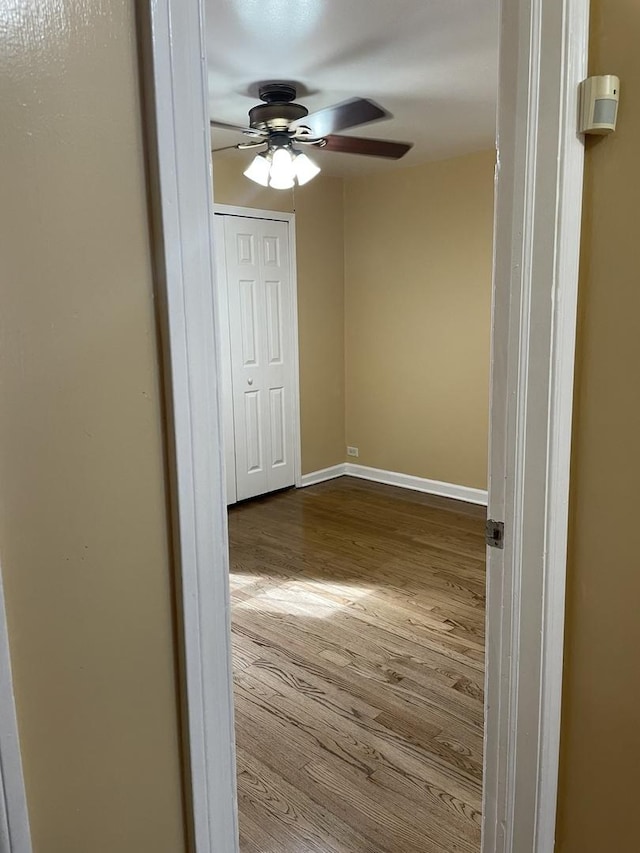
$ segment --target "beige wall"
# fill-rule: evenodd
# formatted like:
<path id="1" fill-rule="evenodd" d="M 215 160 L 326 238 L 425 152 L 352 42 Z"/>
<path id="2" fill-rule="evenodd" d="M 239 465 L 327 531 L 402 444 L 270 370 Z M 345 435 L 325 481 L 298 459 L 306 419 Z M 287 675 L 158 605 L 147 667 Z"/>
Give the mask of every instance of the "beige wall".
<path id="1" fill-rule="evenodd" d="M 493 206 L 493 152 L 483 152 L 385 174 L 345 180 L 322 176 L 292 193 L 261 189 L 242 176 L 243 160 L 234 156 L 214 159 L 214 194 L 217 202 L 296 212 L 297 242 L 303 472 L 317 470 L 345 460 L 345 444 L 358 446 L 360 464 L 486 489 L 488 414 L 488 382 Z"/>
<path id="2" fill-rule="evenodd" d="M 217 203 L 296 212 L 300 370 L 302 472 L 306 473 L 334 465 L 343 461 L 345 449 L 344 278 L 343 180 L 322 175 L 309 184 L 290 192 L 264 189 L 245 178 L 241 172 L 247 157 L 214 158 L 214 198 Z"/>
<path id="3" fill-rule="evenodd" d="M 359 447 L 359 464 L 486 489 L 487 461 L 489 357 L 493 213 L 493 152 L 484 152 L 379 175 L 345 180 L 346 382 L 346 443 Z"/>
<path id="4" fill-rule="evenodd" d="M 35 853 L 178 853 L 185 850 L 170 569 L 168 557 L 161 416 L 139 110 L 133 3 L 126 0 L 72 2 L 68 0 L 7 3 L 0 12 L 0 168 L 2 172 L 0 322 L 2 326 L 0 368 L 0 545 L 19 724 Z"/>
<path id="5" fill-rule="evenodd" d="M 295 197 L 299 285 L 298 298 L 300 353 L 301 421 L 303 474 L 341 463 L 345 452 L 345 318 L 344 313 L 345 283 L 344 272 L 343 183 L 341 179 L 320 176 L 309 184 L 296 189 Z"/>
<path id="6" fill-rule="evenodd" d="M 138 107 L 132 3 L 46 1 L 13 5 L 0 14 L 2 219 L 0 223 L 2 356 L 0 360 L 0 546 L 25 773 L 36 853 L 173 853 L 184 849 L 170 571 L 168 560 L 160 407 Z M 636 221 L 640 119 L 640 57 L 629 35 L 640 30 L 640 9 L 634 0 L 594 0 L 592 12 L 592 72 L 615 71 L 622 76 L 621 118 L 617 135 L 588 145 L 582 267 L 558 845 L 560 853 L 598 853 L 637 847 L 635 818 L 640 748 L 637 722 L 640 574 L 635 529 L 640 460 L 639 244 Z M 446 342 L 430 319 L 441 315 L 446 293 L 436 288 L 438 300 L 417 324 L 404 316 L 393 344 L 402 349 L 409 333 Z M 390 192 L 383 211 L 371 211 L 367 232 L 370 248 L 403 213 Z M 370 312 L 361 284 L 352 293 L 349 315 Z M 442 181 L 420 184 L 422 200 L 436 198 Z M 422 242 L 439 229 L 438 219 L 413 235 Z M 476 317 L 487 316 L 488 304 L 478 285 Z M 354 365 L 364 383 L 371 375 L 362 357 Z M 386 361 L 382 375 L 389 390 L 394 384 Z M 468 256 L 467 233 L 463 237 L 456 254 Z M 349 436 L 370 460 L 360 434 Z M 427 373 L 443 362 L 440 357 L 424 364 Z M 400 457 L 376 464 L 402 468 Z M 478 198 L 491 190 L 478 178 Z M 450 211 L 446 198 L 431 211 Z M 461 479 L 462 467 L 442 478 Z"/>
<path id="7" fill-rule="evenodd" d="M 632 34 L 640 33 L 640 6 L 636 0 L 592 0 L 590 74 L 615 73 L 622 79 L 618 130 L 613 136 L 588 142 L 581 268 L 572 490 L 561 767 L 557 847 L 560 853 L 599 853 L 639 849 L 637 824 L 640 754 L 640 551 L 637 538 L 640 472 L 640 245 L 638 221 L 640 176 L 640 56 Z"/>

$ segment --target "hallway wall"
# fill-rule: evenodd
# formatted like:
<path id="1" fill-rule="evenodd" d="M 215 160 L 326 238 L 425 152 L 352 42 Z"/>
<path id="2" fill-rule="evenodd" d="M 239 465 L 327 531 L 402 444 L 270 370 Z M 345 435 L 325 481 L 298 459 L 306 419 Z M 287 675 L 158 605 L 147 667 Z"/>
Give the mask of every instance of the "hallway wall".
<path id="1" fill-rule="evenodd" d="M 640 735 L 637 710 L 640 700 L 640 617 L 640 559 L 637 539 L 640 414 L 640 242 L 638 238 L 638 212 L 640 112 L 640 56 L 632 36 L 640 31 L 640 5 L 634 0 L 591 0 L 590 74 L 616 73 L 622 79 L 617 132 L 608 137 L 590 139 L 587 143 L 579 306 L 579 321 L 572 472 L 561 765 L 557 835 L 557 853 L 602 853 L 606 851 L 631 851 L 638 848 L 637 806 Z"/>
<path id="2" fill-rule="evenodd" d="M 173 579 L 168 536 L 162 408 L 149 240 L 134 6 L 130 0 L 41 0 L 3 4 L 0 16 L 0 103 L 2 108 L 0 238 L 2 281 L 0 292 L 0 548 L 16 701 L 34 853 L 181 853 L 186 850 L 174 625 Z"/>

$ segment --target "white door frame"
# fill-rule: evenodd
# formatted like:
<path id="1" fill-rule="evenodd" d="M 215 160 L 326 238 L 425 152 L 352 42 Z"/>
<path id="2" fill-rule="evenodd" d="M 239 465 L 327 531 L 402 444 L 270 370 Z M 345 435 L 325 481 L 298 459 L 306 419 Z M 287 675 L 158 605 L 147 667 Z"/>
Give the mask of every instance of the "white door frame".
<path id="1" fill-rule="evenodd" d="M 9 853 L 31 853 L 32 849 L 28 814 L 23 776 L 11 667 L 2 578 L 0 573 L 0 851 L 9 851 Z"/>
<path id="2" fill-rule="evenodd" d="M 491 550 L 489 561 L 483 853 L 552 853 L 554 836 L 559 746 L 570 439 L 583 159 L 583 146 L 576 133 L 577 84 L 586 74 L 588 0 L 505 0 L 502 7 L 494 282 L 490 513 L 506 523 L 505 550 Z M 211 283 L 214 277 L 212 233 L 213 212 L 204 13 L 205 0 L 152 0 L 141 29 L 146 50 L 145 97 L 148 107 L 150 175 L 156 221 L 157 274 L 165 321 L 164 350 L 170 401 L 177 550 L 182 591 L 183 645 L 194 843 L 196 853 L 237 853 L 237 836 L 230 644 L 227 530 L 221 443 L 218 334 Z"/>
<path id="3" fill-rule="evenodd" d="M 296 228 L 295 213 L 286 212 L 214 203 L 214 214 L 286 222 L 288 227 L 289 258 L 290 276 L 292 292 L 292 324 L 294 373 L 293 378 L 293 421 L 294 485 L 299 488 L 302 483 L 301 460 L 300 384 L 299 379 L 299 341 L 298 318 L 297 268 L 296 251 Z M 219 282 L 213 283 L 219 301 L 220 288 L 224 286 Z M 220 317 L 220 323 L 228 323 L 228 317 Z"/>
<path id="4" fill-rule="evenodd" d="M 550 853 L 554 849 L 560 736 L 571 433 L 584 153 L 584 140 L 577 134 L 578 84 L 587 74 L 589 0 L 503 0 L 501 14 L 497 189 L 495 214 L 489 498 L 488 517 L 505 522 L 504 550 L 488 549 L 487 640 L 483 829 L 483 853 Z"/>

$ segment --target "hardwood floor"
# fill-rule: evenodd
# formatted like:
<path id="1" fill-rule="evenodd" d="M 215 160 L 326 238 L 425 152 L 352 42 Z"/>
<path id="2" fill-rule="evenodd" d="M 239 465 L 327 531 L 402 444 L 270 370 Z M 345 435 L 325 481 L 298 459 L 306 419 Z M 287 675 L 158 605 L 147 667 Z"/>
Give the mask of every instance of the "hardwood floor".
<path id="1" fill-rule="evenodd" d="M 284 492 L 234 507 L 229 512 L 239 815 L 242 853 L 450 853 L 478 853 L 480 846 L 482 767 L 485 574 L 484 557 L 484 510 L 346 477 L 308 488 Z"/>

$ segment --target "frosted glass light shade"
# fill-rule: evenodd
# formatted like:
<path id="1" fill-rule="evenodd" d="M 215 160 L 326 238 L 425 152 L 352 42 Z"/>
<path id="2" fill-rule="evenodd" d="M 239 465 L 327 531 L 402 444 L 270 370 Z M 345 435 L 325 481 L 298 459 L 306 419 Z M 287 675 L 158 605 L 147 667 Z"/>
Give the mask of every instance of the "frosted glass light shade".
<path id="1" fill-rule="evenodd" d="M 318 175 L 321 170 L 305 153 L 300 153 L 295 157 L 293 165 L 298 184 L 302 186 Z"/>
<path id="2" fill-rule="evenodd" d="M 263 186 L 267 187 L 269 183 L 270 165 L 269 160 L 266 154 L 262 153 L 257 155 L 244 172 L 246 177 Z"/>
<path id="3" fill-rule="evenodd" d="M 294 180 L 293 176 L 279 175 L 273 176 L 273 173 L 269 181 L 269 187 L 276 189 L 288 189 L 294 187 Z"/>
<path id="4" fill-rule="evenodd" d="M 278 173 L 278 174 L 286 172 L 288 175 L 291 171 L 292 161 L 292 154 L 288 147 L 279 147 L 274 150 L 272 156 L 272 173 Z"/>
<path id="5" fill-rule="evenodd" d="M 292 155 L 289 149 L 282 147 L 273 151 L 269 185 L 277 189 L 285 189 L 293 187 L 295 174 Z"/>

